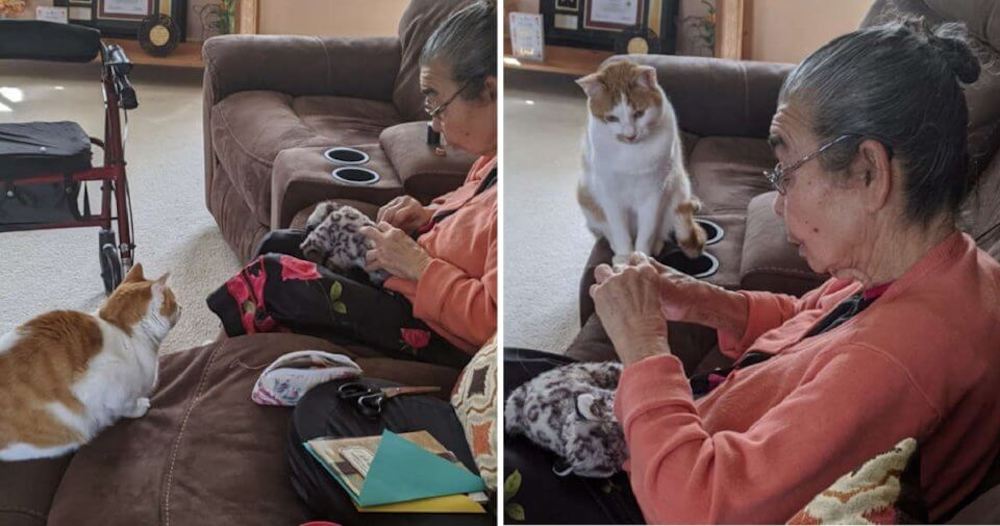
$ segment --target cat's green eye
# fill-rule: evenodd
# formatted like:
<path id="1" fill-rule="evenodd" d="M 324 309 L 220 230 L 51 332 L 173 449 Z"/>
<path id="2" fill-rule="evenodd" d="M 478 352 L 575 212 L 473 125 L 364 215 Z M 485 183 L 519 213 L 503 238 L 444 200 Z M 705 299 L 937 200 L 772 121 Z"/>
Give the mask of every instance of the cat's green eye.
<path id="1" fill-rule="evenodd" d="M 617 122 L 619 121 L 618 117 L 617 117 L 613 115 L 608 115 L 606 116 L 605 117 L 605 121 L 610 122 Z"/>
<path id="2" fill-rule="evenodd" d="M 635 112 L 634 112 L 633 116 L 636 120 L 637 119 L 641 118 L 644 114 L 644 110 L 639 110 Z"/>

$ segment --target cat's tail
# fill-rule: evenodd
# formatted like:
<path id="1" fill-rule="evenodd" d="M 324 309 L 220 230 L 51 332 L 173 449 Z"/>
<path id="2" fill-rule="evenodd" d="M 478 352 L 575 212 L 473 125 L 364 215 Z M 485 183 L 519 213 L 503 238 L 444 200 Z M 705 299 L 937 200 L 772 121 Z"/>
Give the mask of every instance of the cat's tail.
<path id="1" fill-rule="evenodd" d="M 673 216 L 677 241 L 681 249 L 688 257 L 693 259 L 700 256 L 703 252 L 707 236 L 703 228 L 695 222 L 694 216 L 701 208 L 701 202 L 695 196 L 691 196 L 678 204 L 670 212 Z"/>

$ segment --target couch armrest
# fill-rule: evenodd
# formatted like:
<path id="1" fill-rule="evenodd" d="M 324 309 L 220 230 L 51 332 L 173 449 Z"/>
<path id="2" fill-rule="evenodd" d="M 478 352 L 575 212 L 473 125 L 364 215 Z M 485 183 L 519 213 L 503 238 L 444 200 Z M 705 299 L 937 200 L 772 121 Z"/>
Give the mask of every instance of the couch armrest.
<path id="1" fill-rule="evenodd" d="M 209 38 L 204 44 L 202 53 L 205 65 L 204 83 L 206 109 L 228 95 L 239 91 L 258 90 L 278 91 L 296 96 L 307 95 L 330 95 L 370 99 L 391 102 L 393 89 L 400 64 L 401 50 L 399 40 L 393 37 L 349 38 L 263 35 L 227 35 Z"/>
<path id="2" fill-rule="evenodd" d="M 425 203 L 458 187 L 464 182 L 471 166 L 475 160 L 474 156 L 450 146 L 445 147 L 446 155 L 440 156 L 434 154 L 433 147 L 427 144 L 427 121 L 415 121 L 396 125 L 385 129 L 380 135 L 380 144 L 404 186 L 406 193 Z"/>
<path id="3" fill-rule="evenodd" d="M 787 234 L 783 220 L 774 213 L 773 206 L 775 192 L 771 191 L 753 198 L 748 206 L 746 228 L 740 272 L 740 288 L 746 290 L 763 290 L 800 296 L 806 292 L 815 288 L 825 281 L 827 277 L 813 272 L 803 258 L 798 255 L 796 247 L 787 241 Z"/>
<path id="4" fill-rule="evenodd" d="M 363 98 L 391 102 L 401 59 L 401 46 L 397 37 L 346 38 L 260 35 L 225 35 L 211 38 L 204 42 L 202 52 L 205 65 L 203 83 L 203 136 L 206 189 L 206 202 L 210 202 L 209 190 L 213 176 L 215 159 L 211 131 L 212 107 L 231 93 L 253 90 L 272 90 L 294 95 L 329 95 Z"/>
<path id="5" fill-rule="evenodd" d="M 667 94 L 677 112 L 679 128 L 701 136 L 766 137 L 771 119 L 776 109 L 778 93 L 785 78 L 795 65 L 789 64 L 730 60 L 713 58 L 664 55 L 630 55 L 628 59 L 655 67 L 659 82 Z M 607 60 L 616 60 L 621 57 L 616 56 Z"/>
<path id="6" fill-rule="evenodd" d="M 330 174 L 337 166 L 322 157 L 326 147 L 291 148 L 280 151 L 274 161 L 271 183 L 271 229 L 289 228 L 298 213 L 308 207 L 324 200 L 351 200 L 381 206 L 393 198 L 404 193 L 403 186 L 379 146 L 357 147 L 370 155 L 370 160 L 362 166 L 380 174 L 379 182 L 369 186 L 345 184 L 337 181 Z"/>

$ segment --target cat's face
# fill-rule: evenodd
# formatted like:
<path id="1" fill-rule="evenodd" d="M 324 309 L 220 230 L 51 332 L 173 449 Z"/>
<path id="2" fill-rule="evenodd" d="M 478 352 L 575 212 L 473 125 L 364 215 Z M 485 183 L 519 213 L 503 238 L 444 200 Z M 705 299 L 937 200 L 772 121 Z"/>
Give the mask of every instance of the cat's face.
<path id="1" fill-rule="evenodd" d="M 181 309 L 173 292 L 166 284 L 169 274 L 166 274 L 155 280 L 148 280 L 144 277 L 142 265 L 137 262 L 128 273 L 122 282 L 105 302 L 100 311 L 103 318 L 110 316 L 129 327 L 134 327 L 145 320 L 151 320 L 168 329 L 173 327 L 179 320 Z"/>
<path id="2" fill-rule="evenodd" d="M 596 73 L 581 78 L 576 81 L 588 96 L 588 108 L 598 126 L 603 127 L 618 140 L 627 144 L 637 143 L 648 137 L 660 120 L 663 102 L 663 95 L 657 82 L 655 69 L 649 66 L 641 66 L 625 60 L 609 63 Z"/>

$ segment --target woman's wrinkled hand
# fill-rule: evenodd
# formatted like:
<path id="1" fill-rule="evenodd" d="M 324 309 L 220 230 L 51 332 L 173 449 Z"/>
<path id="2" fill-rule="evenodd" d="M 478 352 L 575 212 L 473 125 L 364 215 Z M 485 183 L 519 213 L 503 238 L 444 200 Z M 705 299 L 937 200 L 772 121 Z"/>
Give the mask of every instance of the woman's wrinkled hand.
<path id="1" fill-rule="evenodd" d="M 747 318 L 747 303 L 745 297 L 708 282 L 696 279 L 650 258 L 649 261 L 660 274 L 659 285 L 661 308 L 666 320 L 692 323 L 731 332 L 736 335 L 741 335 L 745 329 Z"/>
<path id="2" fill-rule="evenodd" d="M 419 201 L 407 195 L 394 198 L 378 210 L 376 221 L 386 223 L 405 232 L 414 232 L 429 222 L 433 216 L 435 210 L 422 206 Z"/>
<path id="3" fill-rule="evenodd" d="M 366 252 L 366 265 L 365 270 L 370 272 L 381 269 L 396 277 L 413 281 L 418 281 L 430 263 L 432 258 L 420 245 L 402 230 L 396 228 L 385 222 L 380 222 L 374 227 L 362 227 L 360 231 L 372 244 L 372 248 Z"/>
<path id="4" fill-rule="evenodd" d="M 628 265 L 613 267 L 603 264 L 594 269 L 596 282 L 590 289 L 597 313 L 623 364 L 627 366 L 649 356 L 658 354 L 669 353 L 667 321 L 661 306 L 661 294 L 659 288 L 661 273 L 650 263 L 650 259 L 640 253 L 634 253 L 629 258 Z"/>

